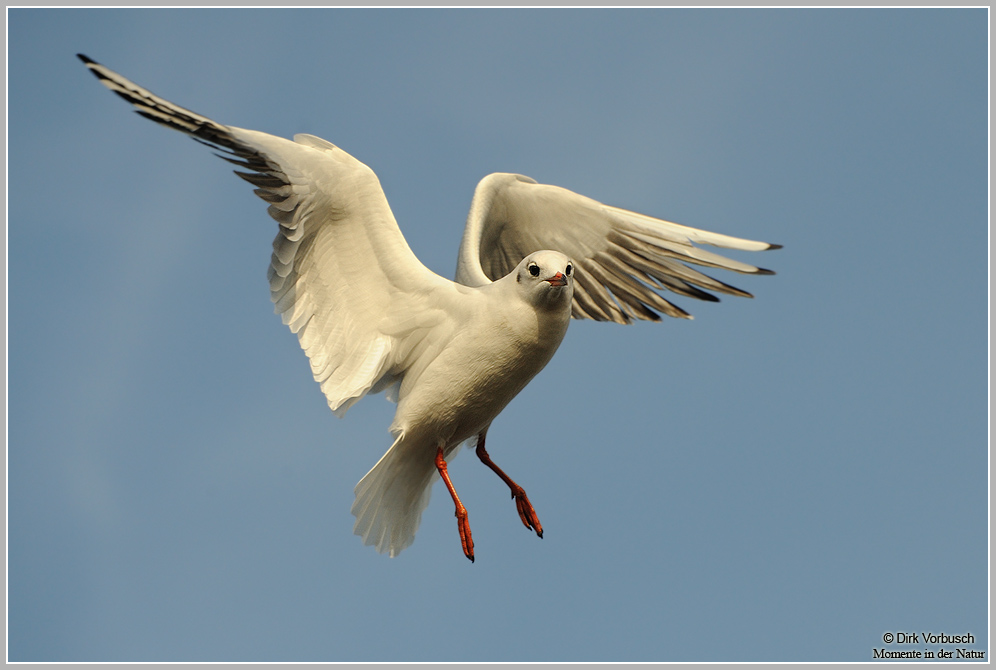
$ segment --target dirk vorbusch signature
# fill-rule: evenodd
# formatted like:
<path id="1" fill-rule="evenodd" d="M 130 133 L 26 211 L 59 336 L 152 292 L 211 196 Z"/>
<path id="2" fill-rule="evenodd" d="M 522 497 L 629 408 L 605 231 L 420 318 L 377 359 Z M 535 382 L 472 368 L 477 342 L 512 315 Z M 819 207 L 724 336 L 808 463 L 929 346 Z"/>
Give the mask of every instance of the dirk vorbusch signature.
<path id="1" fill-rule="evenodd" d="M 960 635 L 950 635 L 942 633 L 921 632 L 917 633 L 897 632 L 885 632 L 881 638 L 886 644 L 909 645 L 953 645 L 950 649 L 941 648 L 936 650 L 924 649 L 909 649 L 895 650 L 883 648 L 873 648 L 873 658 L 896 659 L 986 659 L 986 652 L 982 650 L 970 649 L 960 645 L 974 645 L 975 639 L 971 632 Z"/>

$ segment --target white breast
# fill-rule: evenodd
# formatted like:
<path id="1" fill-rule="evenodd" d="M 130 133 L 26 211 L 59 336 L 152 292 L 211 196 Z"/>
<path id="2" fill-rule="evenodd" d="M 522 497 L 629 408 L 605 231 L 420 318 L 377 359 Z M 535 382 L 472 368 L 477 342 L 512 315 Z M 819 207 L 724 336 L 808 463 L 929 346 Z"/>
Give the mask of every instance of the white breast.
<path id="1" fill-rule="evenodd" d="M 539 311 L 519 300 L 511 300 L 503 291 L 482 291 L 475 317 L 454 333 L 448 344 L 418 377 L 405 378 L 392 431 L 416 432 L 436 440 L 434 447 L 443 443 L 450 449 L 481 432 L 550 360 L 564 338 L 570 318 L 569 308 L 552 311 Z"/>

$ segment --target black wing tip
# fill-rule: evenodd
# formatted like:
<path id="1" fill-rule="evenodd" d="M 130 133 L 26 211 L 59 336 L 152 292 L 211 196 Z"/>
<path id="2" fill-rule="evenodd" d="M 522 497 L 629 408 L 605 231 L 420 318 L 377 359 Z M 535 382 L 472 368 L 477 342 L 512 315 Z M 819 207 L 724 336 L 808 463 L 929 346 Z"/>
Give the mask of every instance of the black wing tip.
<path id="1" fill-rule="evenodd" d="M 774 250 L 783 248 L 783 245 L 779 244 L 771 243 L 769 243 L 768 247 L 764 250 Z"/>
<path id="2" fill-rule="evenodd" d="M 96 68 L 104 66 L 83 54 L 78 53 L 77 56 L 87 67 L 90 72 L 102 82 L 109 79 L 106 75 Z"/>
<path id="3" fill-rule="evenodd" d="M 762 268 L 758 268 L 753 274 L 764 275 L 774 275 L 777 273 L 769 269 Z"/>

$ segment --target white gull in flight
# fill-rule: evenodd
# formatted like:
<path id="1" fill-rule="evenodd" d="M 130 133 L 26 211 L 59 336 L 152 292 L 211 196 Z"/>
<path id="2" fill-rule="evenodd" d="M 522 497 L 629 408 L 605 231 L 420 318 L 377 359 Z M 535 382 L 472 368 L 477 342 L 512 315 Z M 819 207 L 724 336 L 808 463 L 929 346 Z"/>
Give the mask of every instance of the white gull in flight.
<path id="1" fill-rule="evenodd" d="M 398 405 L 390 430 L 395 439 L 391 447 L 355 487 L 355 532 L 367 544 L 393 557 L 412 543 L 436 476 L 441 476 L 454 502 L 463 553 L 473 562 L 474 546 L 466 512 L 448 475 L 447 464 L 464 441 L 475 440 L 477 456 L 509 486 L 522 522 L 542 538 L 543 528 L 524 490 L 493 463 L 485 449 L 485 436 L 492 421 L 552 357 L 565 335 L 570 317 L 627 323 L 635 319 L 660 320 L 659 313 L 690 319 L 690 315 L 658 294 L 663 290 L 698 299 L 717 301 L 707 290 L 750 298 L 750 294 L 708 276 L 685 263 L 758 275 L 772 272 L 695 247 L 693 243 L 750 251 L 773 249 L 776 245 L 712 233 L 609 206 L 559 187 L 540 184 L 522 175 L 499 173 L 486 176 L 476 188 L 459 252 L 455 282 L 434 274 L 417 259 L 401 234 L 375 173 L 343 150 L 318 137 L 299 133 L 292 141 L 255 131 L 222 125 L 161 98 L 81 54 L 79 58 L 104 85 L 136 107 L 138 114 L 184 133 L 217 150 L 222 158 L 241 167 L 235 173 L 252 184 L 279 225 L 268 274 L 274 309 L 297 336 L 332 411 L 339 416 L 366 394 L 383 391 Z"/>

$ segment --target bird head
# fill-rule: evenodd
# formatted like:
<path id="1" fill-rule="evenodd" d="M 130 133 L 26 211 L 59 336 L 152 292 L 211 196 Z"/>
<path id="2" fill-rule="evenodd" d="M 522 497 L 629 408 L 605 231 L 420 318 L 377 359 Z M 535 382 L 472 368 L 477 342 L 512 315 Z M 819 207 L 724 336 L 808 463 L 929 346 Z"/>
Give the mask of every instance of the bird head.
<path id="1" fill-rule="evenodd" d="M 519 290 L 529 302 L 535 306 L 553 309 L 569 309 L 573 296 L 574 262 L 563 253 L 548 250 L 531 253 L 519 263 L 514 272 Z"/>

